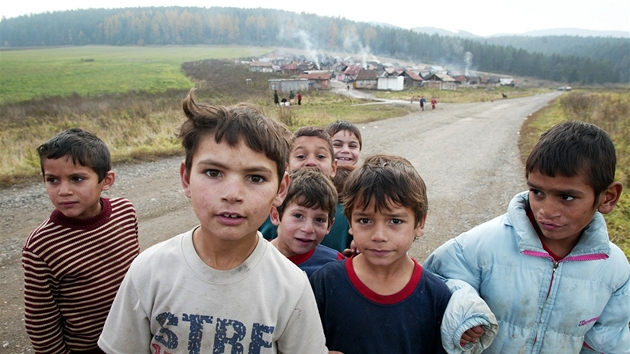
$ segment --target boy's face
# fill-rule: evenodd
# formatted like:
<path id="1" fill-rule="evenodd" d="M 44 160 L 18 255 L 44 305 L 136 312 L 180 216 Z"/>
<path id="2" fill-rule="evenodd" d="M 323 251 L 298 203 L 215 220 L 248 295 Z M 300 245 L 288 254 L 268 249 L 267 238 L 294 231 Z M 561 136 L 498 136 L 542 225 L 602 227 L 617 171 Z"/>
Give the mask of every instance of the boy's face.
<path id="1" fill-rule="evenodd" d="M 321 208 L 309 208 L 301 206 L 294 202 L 290 202 L 284 210 L 281 222 L 277 211 L 274 207 L 270 215 L 272 223 L 278 227 L 278 247 L 283 254 L 290 256 L 307 253 L 321 243 L 330 230 L 328 215 L 326 211 Z"/>
<path id="2" fill-rule="evenodd" d="M 370 264 L 385 267 L 397 264 L 407 259 L 407 253 L 416 237 L 421 237 L 424 233 L 425 218 L 416 225 L 413 209 L 390 203 L 389 210 L 376 211 L 372 202 L 364 209 L 356 209 L 352 211 L 351 216 L 349 233 L 353 235 L 354 242 L 360 253 Z"/>
<path id="3" fill-rule="evenodd" d="M 356 165 L 359 159 L 360 151 L 360 146 L 359 141 L 355 135 L 355 134 L 347 130 L 341 130 L 332 137 L 335 158 L 339 165 Z"/>
<path id="4" fill-rule="evenodd" d="M 239 242 L 251 242 L 256 235 L 258 229 L 266 219 L 272 206 L 280 206 L 286 194 L 289 178 L 286 172 L 280 184 L 275 162 L 269 159 L 264 154 L 251 150 L 242 140 L 234 147 L 230 147 L 224 140 L 216 144 L 213 134 L 202 138 L 192 160 L 191 172 L 187 172 L 183 162 L 179 169 L 185 194 L 191 199 L 193 208 L 201 225 L 200 232 L 203 239 L 214 241 Z"/>
<path id="5" fill-rule="evenodd" d="M 529 201 L 535 220 L 542 233 L 542 241 L 553 250 L 556 246 L 570 251 L 577 242 L 582 231 L 592 219 L 599 205 L 595 205 L 595 195 L 594 190 L 580 175 L 572 177 L 566 177 L 558 175 L 554 177 L 546 176 L 537 171 L 533 171 L 528 175 Z M 604 198 L 600 198 L 599 204 L 604 203 Z"/>
<path id="6" fill-rule="evenodd" d="M 49 197 L 54 206 L 67 217 L 78 219 L 86 219 L 98 215 L 102 209 L 100 203 L 101 191 L 108 190 L 113 184 L 115 179 L 115 175 L 113 171 L 109 171 L 103 180 L 99 184 L 97 173 L 89 167 L 83 166 L 79 164 L 74 164 L 70 156 L 64 156 L 57 159 L 42 159 L 42 167 L 44 172 L 43 179 Z"/>
<path id="7" fill-rule="evenodd" d="M 289 159 L 289 169 L 292 171 L 304 167 L 316 167 L 332 178 L 336 174 L 337 162 L 333 157 L 327 141 L 321 138 L 312 136 L 302 136 L 294 140 L 291 153 Z"/>

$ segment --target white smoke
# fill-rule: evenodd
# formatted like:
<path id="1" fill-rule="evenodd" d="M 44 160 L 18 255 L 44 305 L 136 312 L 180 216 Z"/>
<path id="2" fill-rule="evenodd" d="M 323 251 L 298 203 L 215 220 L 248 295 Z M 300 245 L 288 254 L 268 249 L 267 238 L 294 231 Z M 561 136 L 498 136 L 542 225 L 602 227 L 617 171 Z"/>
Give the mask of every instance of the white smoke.
<path id="1" fill-rule="evenodd" d="M 469 76 L 469 69 L 472 65 L 473 54 L 470 52 L 466 52 L 464 56 L 465 68 L 465 70 L 464 75 Z"/>
<path id="2" fill-rule="evenodd" d="M 320 69 L 320 65 L 318 56 L 318 52 L 314 49 L 312 44 L 310 40 L 310 36 L 304 31 L 303 30 L 299 30 L 295 32 L 294 36 L 300 40 L 304 47 L 304 49 L 312 59 L 316 66 L 319 71 Z"/>

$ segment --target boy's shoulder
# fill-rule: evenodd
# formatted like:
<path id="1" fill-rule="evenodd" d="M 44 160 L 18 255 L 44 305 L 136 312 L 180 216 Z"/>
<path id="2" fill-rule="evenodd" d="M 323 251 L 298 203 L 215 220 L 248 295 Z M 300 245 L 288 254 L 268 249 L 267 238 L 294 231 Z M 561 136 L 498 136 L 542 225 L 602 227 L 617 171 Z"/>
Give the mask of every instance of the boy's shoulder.
<path id="1" fill-rule="evenodd" d="M 192 238 L 195 228 L 184 233 L 175 236 L 150 247 L 141 253 L 133 262 L 131 272 L 139 276 L 150 276 L 158 271 L 168 273 L 173 269 L 185 269 L 197 275 L 198 278 L 217 283 L 230 282 L 255 274 L 278 278 L 280 282 L 287 286 L 296 285 L 301 280 L 306 282 L 306 278 L 301 270 L 291 262 L 258 233 L 258 244 L 250 256 L 240 265 L 230 270 L 216 270 L 208 266 L 200 259 L 195 250 Z"/>
<path id="2" fill-rule="evenodd" d="M 445 279 L 440 277 L 427 269 L 418 264 L 421 269 L 422 273 L 421 282 L 425 282 L 427 289 L 439 292 L 445 296 L 450 297 L 451 293 L 448 287 L 445 283 Z"/>
<path id="3" fill-rule="evenodd" d="M 346 258 L 340 252 L 332 248 L 322 244 L 320 244 L 316 246 L 314 255 L 321 255 L 322 257 L 329 258 L 333 258 L 337 260 L 340 260 Z"/>
<path id="4" fill-rule="evenodd" d="M 81 220 L 67 217 L 61 213 L 58 209 L 53 210 L 50 216 L 31 232 L 25 241 L 24 248 L 36 248 L 46 243 L 55 242 L 55 240 L 61 241 L 67 239 L 66 233 L 60 233 L 58 229 L 62 228 L 71 229 L 81 233 L 99 229 L 114 223 L 118 223 L 129 228 L 135 228 L 137 221 L 136 211 L 131 201 L 124 198 L 109 198 L 101 197 L 101 201 L 103 208 L 99 214 L 87 220 Z M 120 227 L 116 230 L 122 230 Z"/>

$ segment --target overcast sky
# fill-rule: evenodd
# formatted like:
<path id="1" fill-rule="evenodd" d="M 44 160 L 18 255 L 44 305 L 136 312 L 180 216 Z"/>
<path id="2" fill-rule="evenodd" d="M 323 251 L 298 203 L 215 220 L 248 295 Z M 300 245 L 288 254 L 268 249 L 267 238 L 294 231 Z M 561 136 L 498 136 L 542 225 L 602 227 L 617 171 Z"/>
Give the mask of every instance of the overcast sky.
<path id="1" fill-rule="evenodd" d="M 461 0 L 415 1 L 403 0 L 392 3 L 384 1 L 290 0 L 268 1 L 250 0 L 45 0 L 2 0 L 0 6 L 0 17 L 10 18 L 22 15 L 74 9 L 162 6 L 185 6 L 208 7 L 215 6 L 249 8 L 268 8 L 281 9 L 299 13 L 303 12 L 326 16 L 342 17 L 359 22 L 380 22 L 393 24 L 403 28 L 422 27 L 435 27 L 453 31 L 462 30 L 483 36 L 501 33 L 510 33 L 517 34 L 535 30 L 562 28 L 573 28 L 608 31 L 625 31 L 630 33 L 630 0 L 624 0 L 531 0 L 527 1 L 509 0 L 479 0 L 475 1 Z"/>

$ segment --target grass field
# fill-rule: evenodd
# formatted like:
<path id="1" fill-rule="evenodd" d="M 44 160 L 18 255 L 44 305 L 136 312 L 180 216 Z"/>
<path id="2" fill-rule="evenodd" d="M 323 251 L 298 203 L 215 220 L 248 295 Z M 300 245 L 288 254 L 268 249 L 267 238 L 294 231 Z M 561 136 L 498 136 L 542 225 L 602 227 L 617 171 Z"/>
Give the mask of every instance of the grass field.
<path id="1" fill-rule="evenodd" d="M 199 101 L 226 105 L 244 101 L 258 104 L 268 116 L 283 122 L 293 129 L 301 125 L 324 125 L 339 118 L 360 122 L 404 115 L 407 111 L 398 107 L 352 107 L 358 100 L 320 91 L 305 93 L 304 105 L 298 107 L 274 108 L 267 79 L 288 77 L 275 73 L 250 73 L 247 66 L 236 64 L 233 58 L 257 56 L 271 50 L 262 48 L 230 47 L 119 47 L 89 46 L 44 49 L 1 51 L 0 100 L 0 152 L 0 187 L 7 187 L 25 180 L 31 180 L 39 174 L 39 161 L 35 150 L 37 146 L 62 130 L 72 127 L 80 127 L 96 133 L 108 144 L 114 162 L 153 158 L 181 153 L 181 146 L 175 134 L 184 117 L 179 103 L 192 87 L 198 87 L 196 95 Z M 251 79 L 251 85 L 246 85 L 246 79 Z"/>
<path id="2" fill-rule="evenodd" d="M 37 98 L 56 96 L 65 96 L 76 93 L 82 96 L 88 96 L 106 93 L 123 93 L 131 91 L 161 92 L 170 89 L 188 89 L 195 85 L 181 70 L 181 63 L 206 59 L 253 57 L 273 51 L 269 48 L 250 47 L 167 46 L 153 47 L 81 46 L 83 47 L 65 47 L 0 51 L 0 104 L 17 102 Z"/>

